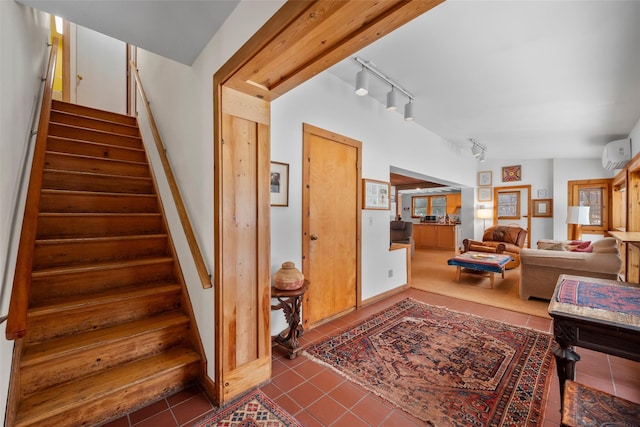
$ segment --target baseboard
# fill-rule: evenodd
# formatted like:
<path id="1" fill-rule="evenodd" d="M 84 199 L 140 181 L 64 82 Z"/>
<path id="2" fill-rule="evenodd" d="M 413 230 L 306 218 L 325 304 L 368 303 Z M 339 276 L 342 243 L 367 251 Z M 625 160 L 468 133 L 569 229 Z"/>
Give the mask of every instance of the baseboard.
<path id="1" fill-rule="evenodd" d="M 361 306 L 358 308 L 362 308 L 380 301 L 399 293 L 410 289 L 410 287 L 407 283 L 398 287 L 377 295 L 373 297 L 363 300 Z"/>

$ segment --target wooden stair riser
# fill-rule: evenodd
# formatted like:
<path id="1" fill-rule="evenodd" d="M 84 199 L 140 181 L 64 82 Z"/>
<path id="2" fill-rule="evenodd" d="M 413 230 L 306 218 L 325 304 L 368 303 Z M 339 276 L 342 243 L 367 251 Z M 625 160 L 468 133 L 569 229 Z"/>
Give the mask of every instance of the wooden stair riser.
<path id="1" fill-rule="evenodd" d="M 37 231 L 37 239 L 114 236 L 158 234 L 164 232 L 161 214 L 85 214 L 81 213 L 73 214 L 51 214 L 44 213 L 39 216 Z"/>
<path id="2" fill-rule="evenodd" d="M 143 163 L 147 162 L 145 150 L 113 146 L 112 145 L 55 137 L 49 137 L 47 141 L 47 150 L 49 151 L 90 156 L 98 158 L 106 158 L 118 160 Z"/>
<path id="3" fill-rule="evenodd" d="M 21 366 L 20 387 L 23 397 L 48 388 L 100 372 L 142 358 L 146 358 L 170 348 L 186 344 L 189 331 L 189 319 L 183 316 L 183 321 L 163 328 L 150 330 L 131 336 L 125 336 L 101 343 L 94 343 L 89 346 L 79 346 L 76 350 L 55 354 L 47 355 L 26 366 Z"/>
<path id="4" fill-rule="evenodd" d="M 100 268 L 79 270 L 75 269 L 61 269 L 45 272 L 41 271 L 32 274 L 32 284 L 30 298 L 30 303 L 37 306 L 41 305 L 51 298 L 66 296 L 84 295 L 108 290 L 136 286 L 145 283 L 170 281 L 173 277 L 174 271 L 174 262 L 169 258 L 158 262 L 141 263 L 133 265 L 115 265 L 111 268 Z"/>
<path id="5" fill-rule="evenodd" d="M 76 127 L 71 126 L 59 123 L 50 123 L 48 135 L 58 137 L 101 143 L 117 146 L 140 149 L 144 147 L 141 138 L 137 137 L 116 134 L 100 131 Z"/>
<path id="6" fill-rule="evenodd" d="M 81 192 L 65 190 L 45 190 L 42 191 L 40 201 L 40 212 L 51 213 L 154 213 L 160 212 L 159 205 L 157 198 L 154 194 L 145 194 L 107 193 Z"/>
<path id="7" fill-rule="evenodd" d="M 117 113 L 100 110 L 76 104 L 72 104 L 67 102 L 54 100 L 52 104 L 52 110 L 62 111 L 74 114 L 103 120 L 133 126 L 137 126 L 137 121 L 135 117 L 125 115 Z"/>
<path id="8" fill-rule="evenodd" d="M 121 135 L 132 136 L 139 136 L 139 132 L 137 127 L 104 120 L 70 113 L 56 110 L 51 110 L 50 123 L 58 123 L 65 124 L 76 127 L 85 128 Z"/>
<path id="9" fill-rule="evenodd" d="M 178 348 L 148 359 L 143 359 L 117 369 L 118 372 L 103 372 L 79 381 L 59 386 L 25 399 L 20 405 L 16 427 L 40 427 L 44 425 L 60 427 L 93 426 L 107 420 L 115 418 L 133 410 L 144 404 L 158 399 L 193 383 L 200 374 L 200 364 L 199 357 L 196 353 Z M 126 382 L 121 378 L 128 378 Z"/>
<path id="10" fill-rule="evenodd" d="M 146 163 L 140 163 L 128 162 L 110 159 L 97 158 L 64 153 L 57 153 L 48 151 L 45 156 L 45 169 L 72 171 L 105 174 L 119 176 L 150 177 L 150 169 Z"/>
<path id="11" fill-rule="evenodd" d="M 152 236 L 132 237 L 65 239 L 41 240 L 36 241 L 33 264 L 35 270 L 51 267 L 106 261 L 113 261 L 123 259 L 161 256 L 167 254 L 167 235 L 162 235 Z"/>
<path id="12" fill-rule="evenodd" d="M 89 173 L 71 172 L 45 169 L 43 173 L 43 189 L 53 189 L 79 191 L 110 192 L 119 193 L 148 194 L 153 194 L 155 190 L 151 178 L 129 177 L 122 176 L 102 175 Z"/>
<path id="13" fill-rule="evenodd" d="M 154 295 L 150 295 L 118 301 L 109 301 L 88 304 L 82 307 L 78 306 L 43 310 L 30 309 L 27 318 L 27 343 L 35 343 L 68 335 L 75 334 L 121 324 L 157 314 L 180 307 L 180 290 L 177 286 L 173 292 L 158 292 Z"/>

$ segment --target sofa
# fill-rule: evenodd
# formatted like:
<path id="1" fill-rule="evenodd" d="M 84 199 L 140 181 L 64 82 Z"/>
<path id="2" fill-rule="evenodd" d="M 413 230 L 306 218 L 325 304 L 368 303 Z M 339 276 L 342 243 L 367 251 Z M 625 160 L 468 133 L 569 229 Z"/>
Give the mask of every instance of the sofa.
<path id="1" fill-rule="evenodd" d="M 512 269 L 520 266 L 520 252 L 526 240 L 528 231 L 518 226 L 506 226 L 496 225 L 486 229 L 482 236 L 482 242 L 468 239 L 463 239 L 464 252 L 471 251 L 498 253 L 498 252 L 509 255 L 514 259 L 505 265 L 505 269 Z"/>
<path id="2" fill-rule="evenodd" d="M 406 221 L 397 220 L 390 222 L 390 243 L 396 243 L 411 244 L 411 256 L 413 256 L 415 252 L 415 244 L 413 236 L 413 223 Z"/>
<path id="3" fill-rule="evenodd" d="M 521 268 L 520 272 L 519 293 L 520 298 L 524 300 L 534 297 L 549 300 L 551 299 L 560 274 L 564 274 L 616 280 L 622 266 L 622 260 L 619 253 L 617 243 L 614 238 L 608 237 L 582 245 L 577 242 L 561 242 L 545 240 L 538 242 L 538 249 L 529 249 L 525 248 L 520 252 Z"/>

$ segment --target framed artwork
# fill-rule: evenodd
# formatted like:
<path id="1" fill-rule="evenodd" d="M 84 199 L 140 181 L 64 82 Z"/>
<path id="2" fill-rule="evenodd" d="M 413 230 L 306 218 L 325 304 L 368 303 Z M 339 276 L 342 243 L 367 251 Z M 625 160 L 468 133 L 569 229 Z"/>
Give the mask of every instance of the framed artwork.
<path id="1" fill-rule="evenodd" d="M 533 217 L 552 217 L 552 199 L 533 199 Z"/>
<path id="2" fill-rule="evenodd" d="M 504 182 L 521 181 L 521 165 L 502 167 L 502 181 Z"/>
<path id="3" fill-rule="evenodd" d="M 492 187 L 482 187 L 478 188 L 478 201 L 481 202 L 487 202 L 492 201 L 493 191 Z"/>
<path id="4" fill-rule="evenodd" d="M 538 198 L 543 199 L 547 197 L 547 190 L 545 189 L 541 189 L 537 191 Z"/>
<path id="5" fill-rule="evenodd" d="M 271 162 L 270 173 L 270 202 L 271 206 L 288 206 L 289 169 L 289 165 L 285 163 L 275 162 Z"/>
<path id="6" fill-rule="evenodd" d="M 490 171 L 480 171 L 482 172 L 478 172 L 478 186 L 491 186 L 492 184 L 492 172 Z"/>
<path id="7" fill-rule="evenodd" d="M 379 181 L 368 179 L 363 179 L 363 209 L 369 209 L 390 210 L 390 199 L 389 195 L 390 191 L 390 184 L 387 182 Z"/>

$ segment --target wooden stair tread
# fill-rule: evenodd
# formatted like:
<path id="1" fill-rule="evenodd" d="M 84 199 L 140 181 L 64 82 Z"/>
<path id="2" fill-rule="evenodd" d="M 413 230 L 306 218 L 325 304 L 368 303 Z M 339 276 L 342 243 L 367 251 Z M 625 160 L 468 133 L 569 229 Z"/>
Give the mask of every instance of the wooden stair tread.
<path id="1" fill-rule="evenodd" d="M 58 156 L 85 160 L 90 161 L 96 161 L 108 163 L 120 163 L 133 165 L 144 166 L 148 166 L 148 162 L 137 162 L 128 160 L 116 159 L 108 157 L 102 157 L 80 154 L 48 150 L 47 149 L 46 154 L 52 154 Z"/>
<path id="2" fill-rule="evenodd" d="M 50 125 L 63 126 L 68 128 L 71 130 L 83 131 L 87 131 L 102 134 L 115 136 L 129 139 L 141 140 L 140 136 L 129 135 L 112 131 L 107 131 L 93 128 L 89 127 L 81 126 L 74 125 L 62 122 L 50 121 Z"/>
<path id="3" fill-rule="evenodd" d="M 178 324 L 189 324 L 189 318 L 179 311 L 173 311 L 123 324 L 54 339 L 48 341 L 25 346 L 25 350 L 22 359 L 21 367 L 25 367 L 65 355 L 73 352 L 80 348 L 84 350 L 95 347 L 102 346 L 118 341 L 133 338 L 146 332 L 162 329 L 166 327 Z"/>
<path id="4" fill-rule="evenodd" d="M 42 303 L 42 305 L 33 306 L 28 309 L 28 317 L 41 316 L 63 311 L 67 311 L 83 307 L 105 304 L 110 302 L 117 303 L 122 303 L 129 299 L 142 298 L 149 295 L 154 296 L 165 293 L 174 293 L 180 291 L 180 285 L 176 283 L 166 283 L 162 284 L 154 283 L 139 284 L 135 289 L 123 288 L 116 288 L 105 291 L 99 293 L 85 294 L 52 298 Z"/>
<path id="5" fill-rule="evenodd" d="M 76 190 L 57 189 L 53 189 L 43 188 L 42 193 L 50 194 L 62 197 L 66 195 L 73 195 L 85 197 L 96 196 L 127 197 L 137 197 L 146 198 L 157 199 L 157 195 L 148 193 L 143 193 L 109 192 L 96 191 Z"/>
<path id="6" fill-rule="evenodd" d="M 123 179 L 135 181 L 137 180 L 142 181 L 152 181 L 152 177 L 144 177 L 134 176 L 118 175 L 96 172 L 72 171 L 73 170 L 56 169 L 46 168 L 46 167 L 42 170 L 45 172 L 65 174 L 81 176 L 89 177 L 90 176 L 98 176 L 106 178 L 119 179 Z"/>
<path id="7" fill-rule="evenodd" d="M 51 111 L 52 115 L 58 115 L 67 118 L 71 120 L 75 119 L 93 122 L 98 126 L 111 125 L 121 127 L 124 129 L 128 129 L 132 132 L 138 132 L 138 126 L 134 124 L 120 122 L 111 120 L 104 118 L 96 117 L 78 112 L 74 112 L 66 111 L 60 109 L 52 108 Z M 49 122 L 58 123 L 67 123 L 64 121 L 60 121 L 55 118 L 51 118 Z M 90 128 L 94 128 L 91 125 Z"/>
<path id="8" fill-rule="evenodd" d="M 159 376 L 168 371 L 178 369 L 191 364 L 200 362 L 200 356 L 193 350 L 182 347 L 177 347 L 145 359 L 139 360 L 86 377 L 79 380 L 53 387 L 25 398 L 19 405 L 16 426 L 29 425 L 46 421 L 48 417 L 66 413 L 78 408 L 103 399 L 111 395 L 122 392 L 128 388 Z"/>
<path id="9" fill-rule="evenodd" d="M 31 272 L 33 278 L 61 274 L 79 273 L 100 270 L 106 270 L 118 268 L 142 266 L 144 265 L 165 263 L 174 261 L 172 257 L 147 257 L 149 258 L 126 259 L 115 261 L 97 262 L 89 264 L 45 268 Z"/>
<path id="10" fill-rule="evenodd" d="M 144 148 L 130 147 L 116 145 L 110 144 L 106 142 L 98 142 L 72 138 L 60 136 L 50 135 L 47 139 L 66 142 L 71 142 L 84 144 L 104 148 L 116 148 L 116 149 L 129 151 L 141 153 L 145 153 Z"/>
<path id="11" fill-rule="evenodd" d="M 136 117 L 129 115 L 110 111 L 102 110 L 65 101 L 59 100 L 52 100 L 52 109 L 67 112 L 75 112 L 90 117 L 108 118 L 109 121 L 113 121 L 118 123 L 122 123 L 124 122 L 133 125 L 137 123 Z"/>
<path id="12" fill-rule="evenodd" d="M 104 243 L 116 241 L 128 241 L 137 240 L 158 239 L 167 238 L 167 234 L 163 233 L 154 233 L 156 234 L 132 235 L 104 236 L 96 237 L 82 237 L 39 239 L 35 241 L 36 245 L 55 245 L 60 244 L 83 243 Z"/>

